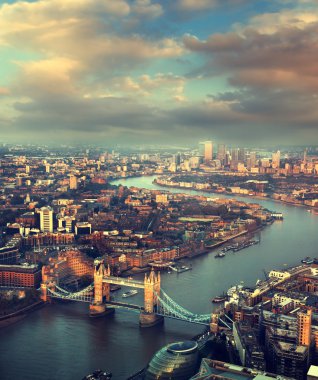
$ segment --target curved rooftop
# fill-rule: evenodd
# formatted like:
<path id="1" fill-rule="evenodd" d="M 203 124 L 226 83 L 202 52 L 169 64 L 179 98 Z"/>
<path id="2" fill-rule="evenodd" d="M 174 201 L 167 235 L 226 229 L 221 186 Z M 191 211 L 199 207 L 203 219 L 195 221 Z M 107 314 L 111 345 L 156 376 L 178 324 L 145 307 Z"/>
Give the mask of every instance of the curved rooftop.
<path id="1" fill-rule="evenodd" d="M 145 380 L 169 380 L 167 379 L 183 380 L 191 378 L 196 372 L 199 365 L 198 344 L 194 341 L 186 341 L 182 342 L 177 342 L 169 344 L 158 351 L 151 360 L 147 368 L 145 375 Z"/>
<path id="2" fill-rule="evenodd" d="M 198 344 L 194 341 L 183 341 L 185 342 L 181 342 L 173 343 L 167 346 L 167 351 L 171 353 L 178 354 L 182 354 L 184 355 L 189 354 L 193 352 L 198 348 Z"/>

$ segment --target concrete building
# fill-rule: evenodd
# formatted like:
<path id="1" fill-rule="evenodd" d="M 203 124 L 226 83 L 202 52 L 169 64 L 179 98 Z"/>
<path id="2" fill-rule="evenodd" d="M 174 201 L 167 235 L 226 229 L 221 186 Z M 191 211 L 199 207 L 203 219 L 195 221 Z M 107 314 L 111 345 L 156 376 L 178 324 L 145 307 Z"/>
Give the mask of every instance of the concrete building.
<path id="1" fill-rule="evenodd" d="M 53 212 L 52 208 L 48 206 L 49 207 L 42 207 L 38 212 L 40 216 L 40 228 L 41 232 L 53 232 Z"/>
<path id="2" fill-rule="evenodd" d="M 264 353 L 262 349 L 259 345 L 256 337 L 250 325 L 244 321 L 239 322 L 235 322 L 233 326 L 233 334 L 235 342 L 241 361 L 242 365 L 259 370 L 264 371 L 265 369 L 265 360 Z"/>
<path id="3" fill-rule="evenodd" d="M 205 141 L 200 143 L 201 150 L 200 148 L 200 153 L 203 154 L 204 158 L 204 162 L 207 162 L 212 161 L 213 157 L 213 142 L 211 141 Z"/>
<path id="4" fill-rule="evenodd" d="M 272 167 L 277 169 L 280 168 L 280 151 L 276 151 L 278 152 L 272 154 Z"/>
<path id="5" fill-rule="evenodd" d="M 303 312 L 299 312 L 297 315 L 297 341 L 298 345 L 302 346 L 306 346 L 309 347 L 311 342 L 311 330 L 312 312 L 311 310 L 307 310 Z"/>
<path id="6" fill-rule="evenodd" d="M 226 146 L 223 144 L 218 144 L 218 146 L 217 159 L 221 161 L 222 163 L 223 165 L 226 157 Z"/>

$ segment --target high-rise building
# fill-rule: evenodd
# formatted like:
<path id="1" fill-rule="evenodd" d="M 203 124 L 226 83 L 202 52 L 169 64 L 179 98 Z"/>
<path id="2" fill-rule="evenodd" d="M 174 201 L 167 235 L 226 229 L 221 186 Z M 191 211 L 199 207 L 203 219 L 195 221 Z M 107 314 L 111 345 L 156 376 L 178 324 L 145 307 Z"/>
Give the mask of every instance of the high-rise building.
<path id="1" fill-rule="evenodd" d="M 299 312 L 297 315 L 297 344 L 303 346 L 308 346 L 309 348 L 311 341 L 311 329 L 312 311 L 308 310 L 303 312 Z"/>
<path id="2" fill-rule="evenodd" d="M 275 168 L 279 168 L 280 166 L 280 151 L 278 150 L 277 152 L 272 154 L 272 167 Z"/>
<path id="3" fill-rule="evenodd" d="M 250 159 L 251 167 L 255 167 L 256 165 L 257 160 L 256 156 L 256 152 L 255 151 L 251 151 L 253 152 L 250 152 Z"/>
<path id="4" fill-rule="evenodd" d="M 172 163 L 177 164 L 175 165 L 179 166 L 181 162 L 181 157 L 179 153 L 175 154 L 174 154 L 172 158 Z"/>
<path id="5" fill-rule="evenodd" d="M 208 162 L 212 160 L 213 158 L 213 142 L 211 141 L 200 142 L 200 153 L 203 154 L 204 158 L 204 162 Z"/>
<path id="6" fill-rule="evenodd" d="M 238 160 L 241 162 L 245 162 L 246 160 L 246 152 L 244 148 L 239 148 L 238 156 Z"/>
<path id="7" fill-rule="evenodd" d="M 223 144 L 218 144 L 218 146 L 217 159 L 220 160 L 223 164 L 226 157 L 226 146 Z"/>
<path id="8" fill-rule="evenodd" d="M 76 176 L 75 175 L 71 175 L 69 181 L 69 186 L 71 190 L 76 190 L 78 186 L 78 181 Z"/>
<path id="9" fill-rule="evenodd" d="M 231 152 L 231 161 L 233 161 L 237 162 L 239 159 L 239 149 L 237 148 L 232 148 L 230 154 Z"/>
<path id="10" fill-rule="evenodd" d="M 43 207 L 38 211 L 40 215 L 40 230 L 43 232 L 53 232 L 53 212 L 52 208 L 48 206 L 49 207 Z"/>

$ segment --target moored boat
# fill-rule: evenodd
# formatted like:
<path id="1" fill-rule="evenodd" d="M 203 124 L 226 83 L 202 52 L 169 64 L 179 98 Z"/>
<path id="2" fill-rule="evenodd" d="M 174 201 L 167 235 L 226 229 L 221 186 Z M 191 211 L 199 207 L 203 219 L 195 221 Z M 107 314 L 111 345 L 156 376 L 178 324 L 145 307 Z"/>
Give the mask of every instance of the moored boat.
<path id="1" fill-rule="evenodd" d="M 314 260 L 310 257 L 308 256 L 301 260 L 302 263 L 306 264 L 310 264 L 314 263 Z"/>
<path id="2" fill-rule="evenodd" d="M 218 297 L 214 297 L 212 300 L 212 303 L 219 303 L 224 302 L 228 299 L 227 298 L 226 296 L 216 296 Z"/>

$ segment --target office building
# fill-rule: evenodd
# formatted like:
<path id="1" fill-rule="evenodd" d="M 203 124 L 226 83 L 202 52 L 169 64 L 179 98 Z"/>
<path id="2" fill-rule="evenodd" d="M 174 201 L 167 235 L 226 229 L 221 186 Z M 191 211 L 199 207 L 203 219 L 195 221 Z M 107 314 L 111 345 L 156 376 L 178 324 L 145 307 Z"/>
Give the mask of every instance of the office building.
<path id="1" fill-rule="evenodd" d="M 222 163 L 223 164 L 225 160 L 226 156 L 226 146 L 223 144 L 218 144 L 218 146 L 217 159 L 221 161 Z"/>
<path id="2" fill-rule="evenodd" d="M 42 207 L 38 212 L 40 216 L 40 228 L 41 232 L 53 232 L 53 212 L 52 208 L 48 206 L 49 207 Z"/>
<path id="3" fill-rule="evenodd" d="M 155 354 L 147 367 L 145 375 L 145 380 L 184 379 L 188 379 L 195 374 L 198 369 L 199 364 L 198 345 L 195 341 L 187 341 L 183 342 L 173 343 L 164 347 Z"/>
<path id="4" fill-rule="evenodd" d="M 210 380 L 214 379 L 223 380 L 254 380 L 252 379 L 259 380 L 274 379 L 281 380 L 289 378 L 279 376 L 275 374 L 254 369 L 241 366 L 234 364 L 213 360 L 206 358 L 202 358 L 201 365 L 198 373 L 189 380 Z"/>
<path id="5" fill-rule="evenodd" d="M 277 152 L 272 154 L 272 167 L 277 169 L 280 168 L 280 151 L 278 150 Z"/>
<path id="6" fill-rule="evenodd" d="M 213 158 L 213 142 L 211 141 L 206 141 L 204 142 L 200 142 L 200 154 L 203 155 L 204 159 L 204 162 L 208 162 L 212 160 Z"/>

